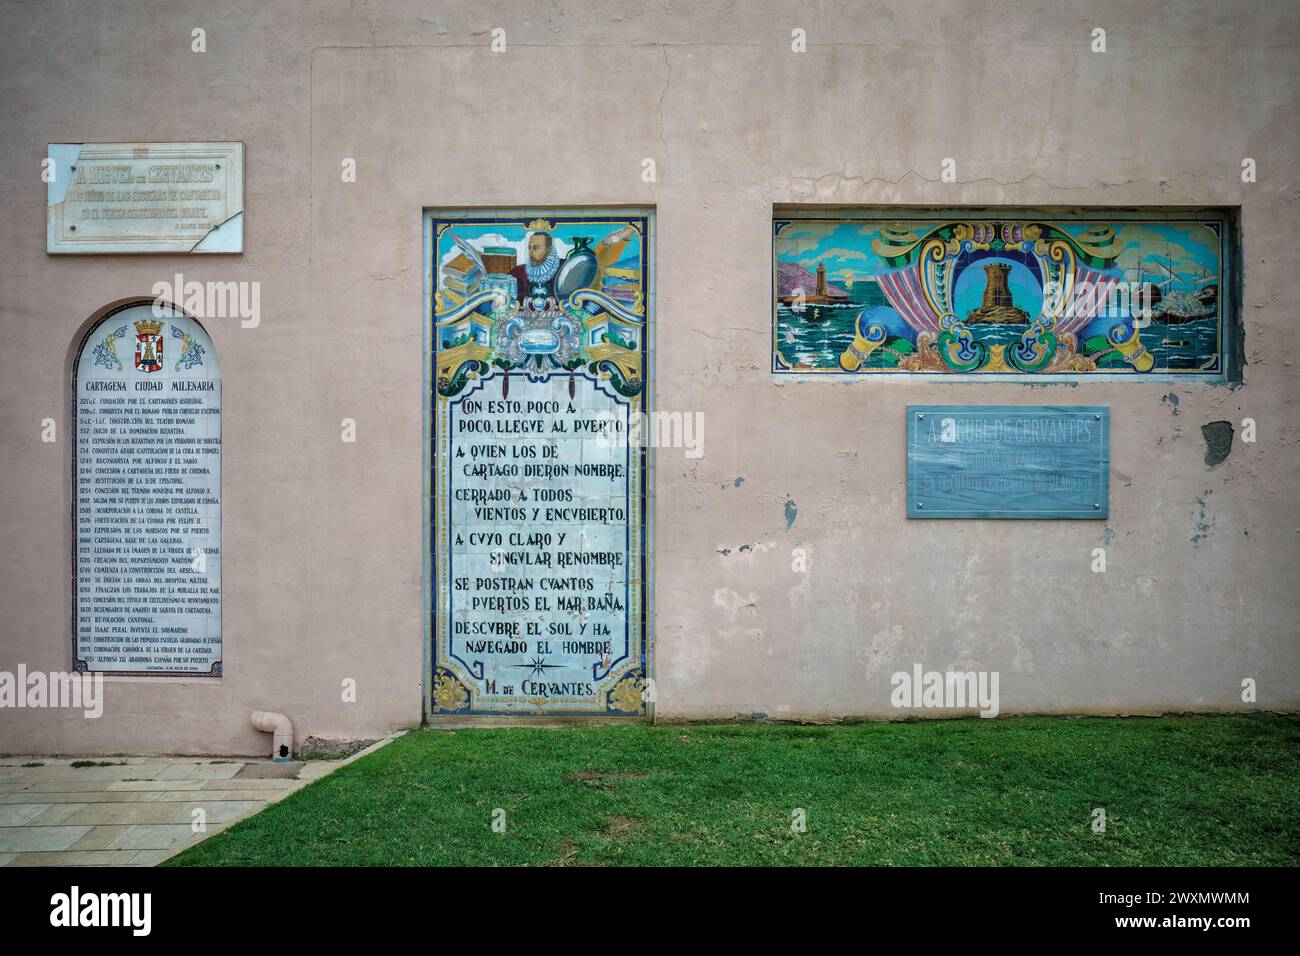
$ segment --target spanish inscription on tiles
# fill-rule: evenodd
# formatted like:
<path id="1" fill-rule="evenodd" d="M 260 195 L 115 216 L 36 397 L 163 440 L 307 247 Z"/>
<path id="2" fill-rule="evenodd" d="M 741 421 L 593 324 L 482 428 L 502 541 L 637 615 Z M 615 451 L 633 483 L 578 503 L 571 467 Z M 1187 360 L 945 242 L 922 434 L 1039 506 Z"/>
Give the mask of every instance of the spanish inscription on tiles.
<path id="1" fill-rule="evenodd" d="M 511 218 L 430 218 L 431 251 L 433 462 L 431 485 L 433 593 L 433 662 L 431 710 L 438 714 L 645 714 L 647 666 L 645 603 L 646 462 L 644 448 L 627 438 L 645 407 L 649 220 L 639 215 L 584 217 L 557 215 Z"/>

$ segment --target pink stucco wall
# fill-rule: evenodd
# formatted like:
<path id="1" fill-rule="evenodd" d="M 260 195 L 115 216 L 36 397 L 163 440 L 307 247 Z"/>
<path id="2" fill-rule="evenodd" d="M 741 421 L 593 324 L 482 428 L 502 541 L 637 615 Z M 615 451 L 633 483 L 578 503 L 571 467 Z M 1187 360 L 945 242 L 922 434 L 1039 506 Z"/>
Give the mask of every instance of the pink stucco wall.
<path id="1" fill-rule="evenodd" d="M 657 224 L 656 406 L 706 414 L 705 457 L 663 451 L 655 460 L 655 679 L 659 716 L 890 717 L 888 673 L 914 662 L 1001 670 L 1002 711 L 1139 712 L 1239 709 L 1242 678 L 1258 679 L 1260 709 L 1300 706 L 1300 544 L 1295 303 L 1300 13 L 1277 3 L 1061 6 L 1054 3 L 465 4 L 256 2 L 88 2 L 7 3 L 0 12 L 0 322 L 0 670 L 70 668 L 68 442 L 41 443 L 41 419 L 67 420 L 71 349 L 96 311 L 171 277 L 261 282 L 262 323 L 206 322 L 223 365 L 223 612 L 226 675 L 220 680 L 126 679 L 111 682 L 102 719 L 54 711 L 0 711 L 0 752 L 261 752 L 266 742 L 247 723 L 253 708 L 285 712 L 301 736 L 372 737 L 421 720 L 423 639 L 421 215 L 430 206 L 652 206 Z M 901 205 L 951 207 L 1240 206 L 1244 238 L 1245 385 L 1238 387 L 1082 382 L 1078 386 L 886 381 L 774 382 L 770 370 L 770 222 L 774 204 Z M 903 406 L 920 402 L 1110 404 L 1114 428 L 1108 572 L 1088 570 L 1105 529 L 1093 522 L 906 522 Z M 46 256 L 41 162 L 48 142 L 241 141 L 246 145 L 245 254 L 219 257 Z M 1254 417 L 1260 439 L 1209 470 L 1199 426 Z M 358 421 L 358 442 L 339 441 L 341 419 Z M 1107 29 L 1108 52 L 1090 51 L 1092 28 Z M 940 181 L 943 158 L 957 159 L 958 183 Z M 507 52 L 489 52 L 492 28 L 506 29 Z M 206 29 L 208 53 L 190 52 L 193 28 Z M 343 158 L 357 159 L 357 183 L 340 181 Z M 1256 159 L 1258 182 L 1241 182 L 1242 158 Z M 793 28 L 807 30 L 808 52 L 790 51 Z M 791 571 L 792 549 L 805 549 L 809 571 Z M 642 181 L 645 157 L 656 160 L 657 182 Z M 342 701 L 344 679 L 356 680 L 357 702 Z"/>

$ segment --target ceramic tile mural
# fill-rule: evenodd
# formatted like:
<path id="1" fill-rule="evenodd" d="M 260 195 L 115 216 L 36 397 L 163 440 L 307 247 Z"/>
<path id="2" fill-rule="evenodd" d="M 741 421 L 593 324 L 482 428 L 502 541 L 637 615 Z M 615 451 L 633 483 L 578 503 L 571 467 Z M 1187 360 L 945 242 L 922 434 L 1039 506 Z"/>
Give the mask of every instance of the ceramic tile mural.
<path id="1" fill-rule="evenodd" d="M 646 715 L 646 457 L 639 441 L 629 439 L 645 411 L 648 323 L 652 312 L 649 215 L 611 212 L 601 215 L 430 214 L 427 223 L 431 349 L 429 364 L 431 417 L 430 520 L 432 683 L 431 714 L 593 714 L 638 717 Z"/>
<path id="2" fill-rule="evenodd" d="M 985 214 L 941 216 L 926 212 L 926 218 L 854 219 L 776 217 L 773 232 L 773 372 L 841 375 L 908 373 L 1019 375 L 1119 373 L 1137 377 L 1175 375 L 1223 378 L 1228 364 L 1228 228 L 1225 218 L 1192 213 L 1184 218 L 1129 219 L 997 218 Z"/>

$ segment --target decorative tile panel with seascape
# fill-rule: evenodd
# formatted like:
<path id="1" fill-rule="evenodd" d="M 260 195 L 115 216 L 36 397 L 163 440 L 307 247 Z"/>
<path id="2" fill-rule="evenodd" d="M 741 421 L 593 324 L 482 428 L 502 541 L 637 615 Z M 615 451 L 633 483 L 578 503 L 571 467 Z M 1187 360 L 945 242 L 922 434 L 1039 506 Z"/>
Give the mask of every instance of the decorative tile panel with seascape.
<path id="1" fill-rule="evenodd" d="M 1136 219 L 1114 211 L 1106 218 L 1070 219 L 990 216 L 986 210 L 977 214 L 940 216 L 926 210 L 913 218 L 775 218 L 773 232 L 773 372 L 848 375 L 908 373 L 1010 375 L 1116 374 L 1139 378 L 1176 376 L 1220 380 L 1229 373 L 1230 229 L 1225 215 L 1193 212 Z"/>
<path id="2" fill-rule="evenodd" d="M 431 714 L 647 716 L 648 691 L 646 584 L 647 451 L 631 438 L 646 411 L 648 330 L 653 308 L 651 277 L 652 220 L 647 212 L 602 210 L 601 214 L 430 213 L 426 221 L 430 400 L 430 443 Z"/>

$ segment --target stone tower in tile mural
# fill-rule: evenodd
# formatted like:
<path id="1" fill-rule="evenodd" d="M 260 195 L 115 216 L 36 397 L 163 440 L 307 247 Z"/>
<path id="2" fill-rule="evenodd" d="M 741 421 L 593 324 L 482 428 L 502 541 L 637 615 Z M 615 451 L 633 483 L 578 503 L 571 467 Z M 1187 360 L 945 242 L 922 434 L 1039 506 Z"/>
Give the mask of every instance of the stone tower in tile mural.
<path id="1" fill-rule="evenodd" d="M 992 263 L 985 266 L 986 284 L 980 308 L 971 312 L 966 321 L 972 323 L 1024 323 L 1028 321 L 1028 313 L 1014 306 L 1008 280 L 1011 267 L 1004 263 Z"/>

